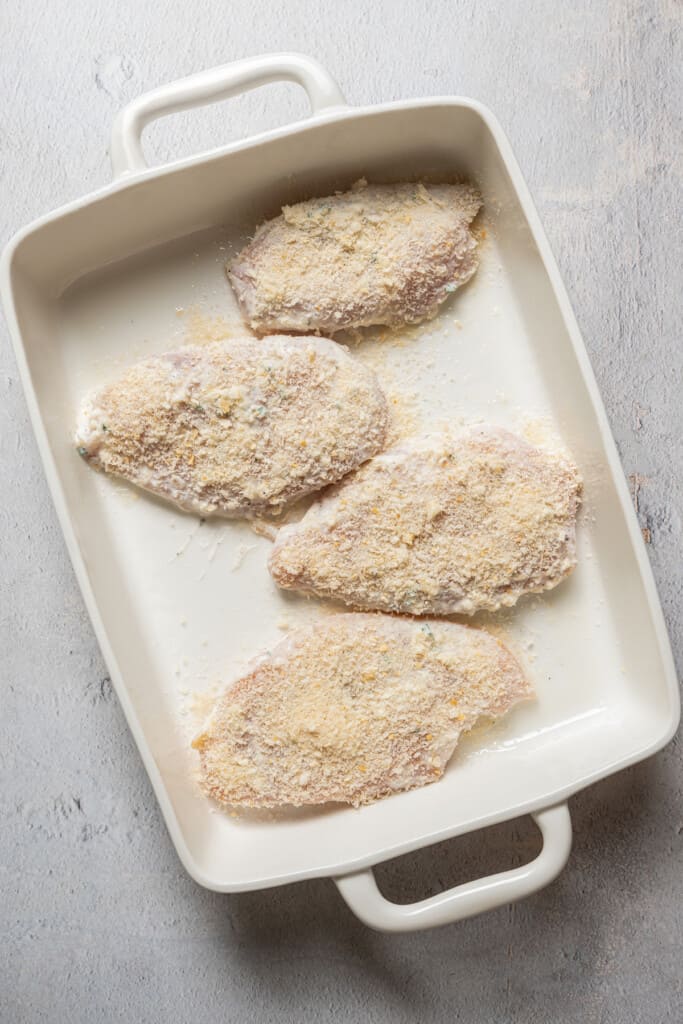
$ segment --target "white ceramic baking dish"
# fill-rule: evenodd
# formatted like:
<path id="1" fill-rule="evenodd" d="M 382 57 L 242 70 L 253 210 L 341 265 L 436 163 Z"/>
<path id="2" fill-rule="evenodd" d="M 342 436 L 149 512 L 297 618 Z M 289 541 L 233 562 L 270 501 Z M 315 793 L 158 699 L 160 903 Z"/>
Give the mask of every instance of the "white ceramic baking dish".
<path id="1" fill-rule="evenodd" d="M 328 74 L 309 58 L 285 53 L 228 65 L 156 90 L 126 107 L 115 124 L 112 143 L 113 184 L 22 229 L 4 250 L 2 295 L 40 451 L 78 580 L 115 686 L 182 862 L 200 884 L 222 892 L 261 888 L 316 876 L 332 876 L 355 914 L 374 927 L 399 931 L 443 924 L 527 895 L 550 881 L 565 864 L 572 838 L 567 799 L 585 785 L 657 751 L 672 737 L 680 714 L 674 668 L 648 560 L 599 395 L 569 302 L 519 168 L 496 118 L 477 102 L 449 96 L 351 109 Z M 413 416 L 424 422 L 483 419 L 559 436 L 572 450 L 585 476 L 585 509 L 580 526 L 579 565 L 572 578 L 543 599 L 528 599 L 500 621 L 490 617 L 528 664 L 539 698 L 462 744 L 441 782 L 358 810 L 334 808 L 275 816 L 223 814 L 200 793 L 189 739 L 198 725 L 187 692 L 209 690 L 235 676 L 249 657 L 278 641 L 284 616 L 292 627 L 330 612 L 319 603 L 276 592 L 265 568 L 269 542 L 242 524 L 199 521 L 88 470 L 71 445 L 74 416 L 81 394 L 135 359 L 193 337 L 237 329 L 239 318 L 223 272 L 223 259 L 284 202 L 347 186 L 362 175 L 374 181 L 463 175 L 478 182 L 484 195 L 486 230 L 480 271 L 433 323 L 408 333 L 401 344 L 372 339 L 358 348 L 359 357 L 372 359 L 390 388 L 414 390 Z M 543 832 L 543 851 L 531 864 L 453 889 L 412 906 L 388 903 L 375 885 L 372 864 L 438 841 L 529 812 Z M 309 120 L 164 167 L 148 169 L 141 150 L 141 130 L 153 118 L 284 78 L 304 86 L 313 108 Z"/>

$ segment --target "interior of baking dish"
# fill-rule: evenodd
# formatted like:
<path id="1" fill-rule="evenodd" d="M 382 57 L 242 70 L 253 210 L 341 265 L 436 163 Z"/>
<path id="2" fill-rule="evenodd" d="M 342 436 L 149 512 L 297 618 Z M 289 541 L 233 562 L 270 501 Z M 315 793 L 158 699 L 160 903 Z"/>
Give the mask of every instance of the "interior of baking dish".
<path id="1" fill-rule="evenodd" d="M 675 719 L 668 648 L 647 563 L 613 448 L 576 329 L 526 202 L 526 193 L 486 117 L 472 103 L 426 102 L 360 112 L 293 129 L 118 185 L 30 229 L 16 245 L 10 266 L 13 294 L 51 484 L 79 577 L 113 677 L 182 858 L 196 879 L 218 889 L 250 888 L 362 866 L 493 820 L 548 804 L 666 742 Z M 240 331 L 239 317 L 222 268 L 226 259 L 265 217 L 276 214 L 283 203 L 345 187 L 363 175 L 372 181 L 470 178 L 484 195 L 480 271 L 433 322 L 398 336 L 377 331 L 355 350 L 374 365 L 406 421 L 424 425 L 488 420 L 543 439 L 559 439 L 571 449 L 585 478 L 585 503 L 579 527 L 579 565 L 573 576 L 548 596 L 523 600 L 511 613 L 474 619 L 504 635 L 526 664 L 539 696 L 492 728 L 478 730 L 461 744 L 441 782 L 358 810 L 335 807 L 279 815 L 222 813 L 199 792 L 191 741 L 208 695 L 237 676 L 252 656 L 275 645 L 290 628 L 335 612 L 331 605 L 277 592 L 265 568 L 270 542 L 245 524 L 198 520 L 88 470 L 71 443 L 75 412 L 84 391 L 111 378 L 132 361 L 171 346 Z"/>

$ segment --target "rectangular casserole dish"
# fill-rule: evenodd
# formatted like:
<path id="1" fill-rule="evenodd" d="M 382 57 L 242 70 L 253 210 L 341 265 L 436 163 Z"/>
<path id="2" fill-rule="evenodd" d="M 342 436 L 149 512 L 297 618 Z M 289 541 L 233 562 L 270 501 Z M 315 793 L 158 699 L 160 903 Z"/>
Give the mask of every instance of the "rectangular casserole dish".
<path id="1" fill-rule="evenodd" d="M 349 108 L 325 69 L 305 56 L 281 53 L 227 65 L 146 94 L 121 112 L 113 130 L 114 183 L 37 221 L 17 234 L 2 255 L 2 297 L 45 470 L 80 586 L 114 684 L 183 865 L 202 886 L 225 892 L 267 887 L 317 876 L 332 876 L 351 907 L 368 925 L 389 930 L 409 930 L 446 923 L 530 894 L 552 879 L 566 862 L 572 836 L 566 801 L 577 790 L 660 749 L 676 730 L 680 710 L 673 661 L 645 548 L 581 336 L 526 186 L 501 128 L 488 110 L 468 98 L 429 98 L 363 108 Z M 373 181 L 467 177 L 483 190 L 487 231 L 480 271 L 437 320 L 411 332 L 401 345 L 374 343 L 386 380 L 419 393 L 417 415 L 423 422 L 483 419 L 518 429 L 525 416 L 567 443 L 585 479 L 585 507 L 579 527 L 579 566 L 569 581 L 541 599 L 528 599 L 497 621 L 529 667 L 539 698 L 461 745 L 440 783 L 360 808 L 235 817 L 217 811 L 199 791 L 189 741 L 196 723 L 187 693 L 231 680 L 250 657 L 278 641 L 283 617 L 294 626 L 324 614 L 320 604 L 278 594 L 265 569 L 268 541 L 242 524 L 198 521 L 86 470 L 71 441 L 76 407 L 83 393 L 136 359 L 179 343 L 237 329 L 237 311 L 222 269 L 226 256 L 283 203 L 347 187 L 362 175 Z M 384 859 L 530 812 L 543 833 L 543 852 L 528 865 L 466 884 L 411 906 L 391 904 L 378 891 L 371 868 Z M 309 120 L 160 168 L 147 168 L 139 141 L 145 124 L 156 117 L 285 78 L 305 87 L 313 110 Z"/>

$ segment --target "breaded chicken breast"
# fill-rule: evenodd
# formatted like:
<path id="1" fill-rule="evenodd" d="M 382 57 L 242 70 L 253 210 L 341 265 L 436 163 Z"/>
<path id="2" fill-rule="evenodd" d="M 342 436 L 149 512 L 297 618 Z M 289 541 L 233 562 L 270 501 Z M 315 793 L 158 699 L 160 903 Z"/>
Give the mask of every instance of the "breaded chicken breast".
<path id="1" fill-rule="evenodd" d="M 192 743 L 200 753 L 202 783 L 207 793 L 227 805 L 252 807 L 321 804 L 333 801 L 358 805 L 436 781 L 442 776 L 459 738 L 482 717 L 498 718 L 519 701 L 532 696 L 531 688 L 515 658 L 501 642 L 485 632 L 446 622 L 423 622 L 386 616 L 348 613 L 335 616 L 294 633 L 220 696 L 201 734 Z"/>
<path id="2" fill-rule="evenodd" d="M 387 402 L 374 374 L 329 339 L 272 337 L 262 340 L 246 337 L 181 348 L 131 366 L 120 378 L 86 399 L 81 409 L 76 434 L 78 450 L 91 466 L 125 479 L 199 515 L 244 516 L 279 512 L 284 505 L 339 479 L 382 448 L 387 430 Z"/>
<path id="3" fill-rule="evenodd" d="M 503 429 L 478 426 L 454 437 L 447 434 L 412 439 L 379 455 L 314 504 L 299 523 L 280 529 L 270 560 L 270 571 L 279 586 L 337 599 L 355 608 L 417 614 L 471 613 L 513 605 L 524 594 L 549 590 L 566 577 L 576 565 L 575 522 L 580 500 L 581 481 L 576 468 L 566 454 L 543 451 Z"/>
<path id="4" fill-rule="evenodd" d="M 252 242 L 228 266 L 228 275 L 247 323 L 258 333 L 319 331 L 325 334 L 363 326 L 413 324 L 434 316 L 440 304 L 475 273 L 477 265 L 476 242 L 468 226 L 482 205 L 479 193 L 468 185 L 370 185 L 361 180 L 351 191 L 283 207 L 282 215 L 260 226 Z"/>

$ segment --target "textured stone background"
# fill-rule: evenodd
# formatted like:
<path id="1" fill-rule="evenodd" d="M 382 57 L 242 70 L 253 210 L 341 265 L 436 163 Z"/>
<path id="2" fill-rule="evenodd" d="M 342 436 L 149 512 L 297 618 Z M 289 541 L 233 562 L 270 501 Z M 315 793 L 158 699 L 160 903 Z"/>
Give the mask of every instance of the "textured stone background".
<path id="1" fill-rule="evenodd" d="M 682 787 L 680 744 L 574 798 L 575 845 L 570 864 L 555 885 L 523 903 L 441 931 L 397 937 L 374 934 L 355 921 L 329 882 L 318 882 L 226 898 L 199 890 L 179 865 L 110 686 L 68 562 L 36 453 L 3 323 L 0 356 L 2 708 L 0 723 L 1 840 L 0 1019 L 3 1024 L 112 1021 L 369 1022 L 657 1022 L 680 1020 Z M 678 663 L 683 664 L 682 492 L 683 488 L 681 116 L 683 7 L 674 0 L 557 0 L 377 0 L 366 4 L 326 0 L 101 2 L 29 0 L 0 8 L 1 240 L 32 218 L 108 181 L 108 125 L 121 104 L 154 85 L 233 58 L 276 49 L 308 51 L 329 66 L 351 103 L 460 92 L 489 103 L 506 128 L 533 191 L 578 314 L 624 463 L 633 484 Z M 525 821 L 405 858 L 382 872 L 386 892 L 409 897 L 532 856 L 537 838 Z M 275 86 L 220 107 L 173 118 L 149 133 L 158 160 L 190 152 L 302 114 L 305 101 L 293 86 Z"/>

